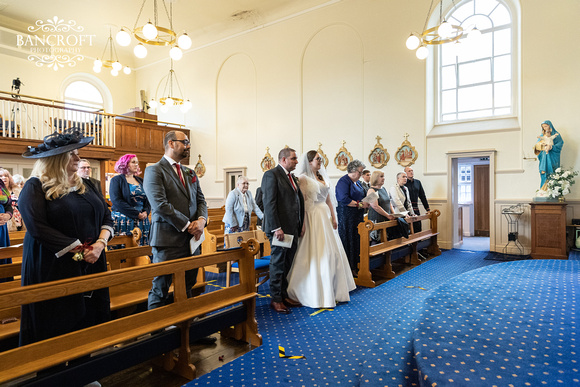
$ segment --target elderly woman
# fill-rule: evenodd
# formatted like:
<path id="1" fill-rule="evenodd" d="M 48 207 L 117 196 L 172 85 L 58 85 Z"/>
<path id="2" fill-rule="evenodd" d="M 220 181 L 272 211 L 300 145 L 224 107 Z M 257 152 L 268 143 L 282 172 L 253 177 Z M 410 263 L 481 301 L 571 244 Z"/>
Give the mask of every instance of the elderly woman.
<path id="1" fill-rule="evenodd" d="M 21 216 L 17 206 L 18 202 L 18 199 L 21 189 L 15 182 L 12 176 L 9 171 L 3 168 L 0 168 L 0 179 L 10 194 L 10 197 L 12 201 L 13 213 L 12 218 L 7 222 L 8 232 L 26 230 L 23 227 Z"/>
<path id="2" fill-rule="evenodd" d="M 263 213 L 254 200 L 251 193 L 248 189 L 250 185 L 246 176 L 240 176 L 237 180 L 237 186 L 228 195 L 225 206 L 225 214 L 222 220 L 224 222 L 225 230 L 225 234 L 241 232 L 250 230 L 251 213 L 254 211 L 259 219 L 263 219 Z"/>
<path id="3" fill-rule="evenodd" d="M 143 187 L 143 179 L 138 176 L 140 173 L 139 163 L 136 155 L 132 154 L 126 154 L 117 161 L 114 168 L 119 175 L 113 177 L 110 182 L 109 189 L 109 193 L 112 204 L 112 215 L 114 223 L 115 235 L 128 235 L 136 226 L 141 230 L 142 234 L 140 245 L 147 245 L 149 241 L 149 236 L 150 226 L 149 215 L 151 208 Z"/>
<path id="4" fill-rule="evenodd" d="M 341 177 L 337 183 L 335 190 L 338 204 L 337 210 L 338 220 L 338 231 L 344 248 L 346 252 L 353 275 L 358 274 L 358 264 L 360 260 L 360 238 L 358 232 L 358 224 L 364 220 L 364 209 L 369 207 L 368 203 L 361 201 L 364 197 L 364 191 L 359 181 L 365 166 L 360 160 L 354 160 L 347 164 L 347 175 Z"/>
<path id="5" fill-rule="evenodd" d="M 61 134 L 56 132 L 44 138 L 44 142 L 37 147 L 31 147 L 22 157 L 38 159 L 34 165 L 30 179 L 26 183 L 20 195 L 20 211 L 28 229 L 24 240 L 22 270 L 22 285 L 30 285 L 107 271 L 105 252 L 108 240 L 113 234 L 111 215 L 106 203 L 93 184 L 77 175 L 79 157 L 78 149 L 89 144 L 94 137 L 84 137 L 78 129 L 72 127 Z M 87 293 L 74 294 L 55 299 L 22 306 L 21 315 L 20 344 L 24 345 L 77 330 L 107 321 L 110 316 L 110 303 L 108 287 Z"/>
<path id="6" fill-rule="evenodd" d="M 402 236 L 408 238 L 409 232 L 409 228 L 408 224 L 404 219 L 393 216 L 395 212 L 391 202 L 391 198 L 389 194 L 383 186 L 385 182 L 384 172 L 379 171 L 374 171 L 371 176 L 370 181 L 370 186 L 368 192 L 369 195 L 375 192 L 378 194 L 378 199 L 371 202 L 368 214 L 368 219 L 376 223 L 398 219 L 399 225 L 387 229 L 387 239 L 389 240 L 401 237 Z M 380 231 L 374 230 L 370 233 L 371 242 L 377 243 L 381 243 L 380 235 Z"/>

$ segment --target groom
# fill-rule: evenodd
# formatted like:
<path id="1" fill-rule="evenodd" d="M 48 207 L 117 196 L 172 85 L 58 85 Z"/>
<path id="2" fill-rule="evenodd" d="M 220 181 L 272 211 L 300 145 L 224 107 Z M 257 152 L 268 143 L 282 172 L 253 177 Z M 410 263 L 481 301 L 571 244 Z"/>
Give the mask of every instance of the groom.
<path id="1" fill-rule="evenodd" d="M 302 236 L 302 229 L 304 217 L 304 199 L 299 187 L 298 181 L 290 172 L 294 170 L 298 162 L 295 150 L 290 148 L 283 148 L 278 155 L 279 165 L 265 173 L 262 179 L 261 190 L 263 195 L 264 217 L 262 229 L 266 232 L 271 244 L 270 277 L 270 290 L 272 299 L 271 306 L 277 313 L 290 314 L 288 307 L 301 306 L 299 302 L 288 298 L 287 289 L 288 285 L 287 276 L 291 267 L 297 247 L 298 237 Z M 290 248 L 275 246 L 271 243 L 276 239 L 283 242 L 285 235 L 290 235 L 294 237 Z"/>

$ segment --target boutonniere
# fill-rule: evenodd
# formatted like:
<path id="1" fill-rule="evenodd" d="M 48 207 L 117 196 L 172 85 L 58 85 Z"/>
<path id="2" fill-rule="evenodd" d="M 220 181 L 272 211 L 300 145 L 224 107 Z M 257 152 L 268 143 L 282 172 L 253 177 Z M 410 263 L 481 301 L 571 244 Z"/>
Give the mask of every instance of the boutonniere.
<path id="1" fill-rule="evenodd" d="M 191 183 L 193 183 L 197 182 L 197 177 L 195 173 L 192 169 L 186 168 L 185 169 L 186 174 L 190 179 Z"/>

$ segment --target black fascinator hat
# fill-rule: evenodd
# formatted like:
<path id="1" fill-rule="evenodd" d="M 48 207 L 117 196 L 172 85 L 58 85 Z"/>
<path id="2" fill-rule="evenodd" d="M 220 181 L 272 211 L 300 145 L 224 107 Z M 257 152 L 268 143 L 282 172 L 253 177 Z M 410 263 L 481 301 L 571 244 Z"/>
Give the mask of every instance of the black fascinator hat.
<path id="1" fill-rule="evenodd" d="M 36 147 L 29 146 L 27 151 L 21 155 L 25 158 L 43 158 L 58 155 L 76 149 L 84 147 L 93 141 L 95 137 L 85 137 L 79 128 L 69 128 L 64 130 L 60 133 L 56 131 L 50 135 L 44 137 L 43 143 L 40 144 Z"/>

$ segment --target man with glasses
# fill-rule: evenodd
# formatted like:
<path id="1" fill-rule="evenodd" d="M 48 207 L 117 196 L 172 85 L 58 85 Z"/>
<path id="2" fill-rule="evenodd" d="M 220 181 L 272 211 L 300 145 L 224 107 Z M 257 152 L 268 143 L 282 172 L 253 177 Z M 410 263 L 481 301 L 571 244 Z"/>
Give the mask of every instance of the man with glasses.
<path id="1" fill-rule="evenodd" d="M 101 184 L 100 180 L 95 179 L 91 177 L 91 170 L 92 170 L 90 162 L 86 159 L 81 159 L 78 164 L 79 166 L 77 172 L 78 175 L 82 178 L 91 181 L 91 182 L 97 189 L 102 196 L 102 191 Z"/>
<path id="2" fill-rule="evenodd" d="M 198 240 L 203 233 L 208 214 L 206 201 L 194 170 L 181 165 L 181 161 L 189 157 L 191 146 L 186 134 L 180 131 L 169 131 L 164 138 L 165 154 L 159 162 L 146 168 L 144 176 L 144 188 L 148 199 L 151 205 L 151 220 L 150 243 L 152 250 L 154 263 L 177 259 L 200 254 L 199 246 L 194 253 L 190 251 L 190 240 L 194 237 Z M 168 291 L 172 282 L 172 275 L 154 277 L 148 300 L 148 309 L 153 309 L 165 305 L 168 297 Z M 186 290 L 188 297 L 192 297 L 192 289 L 196 282 L 198 269 L 186 271 Z"/>

